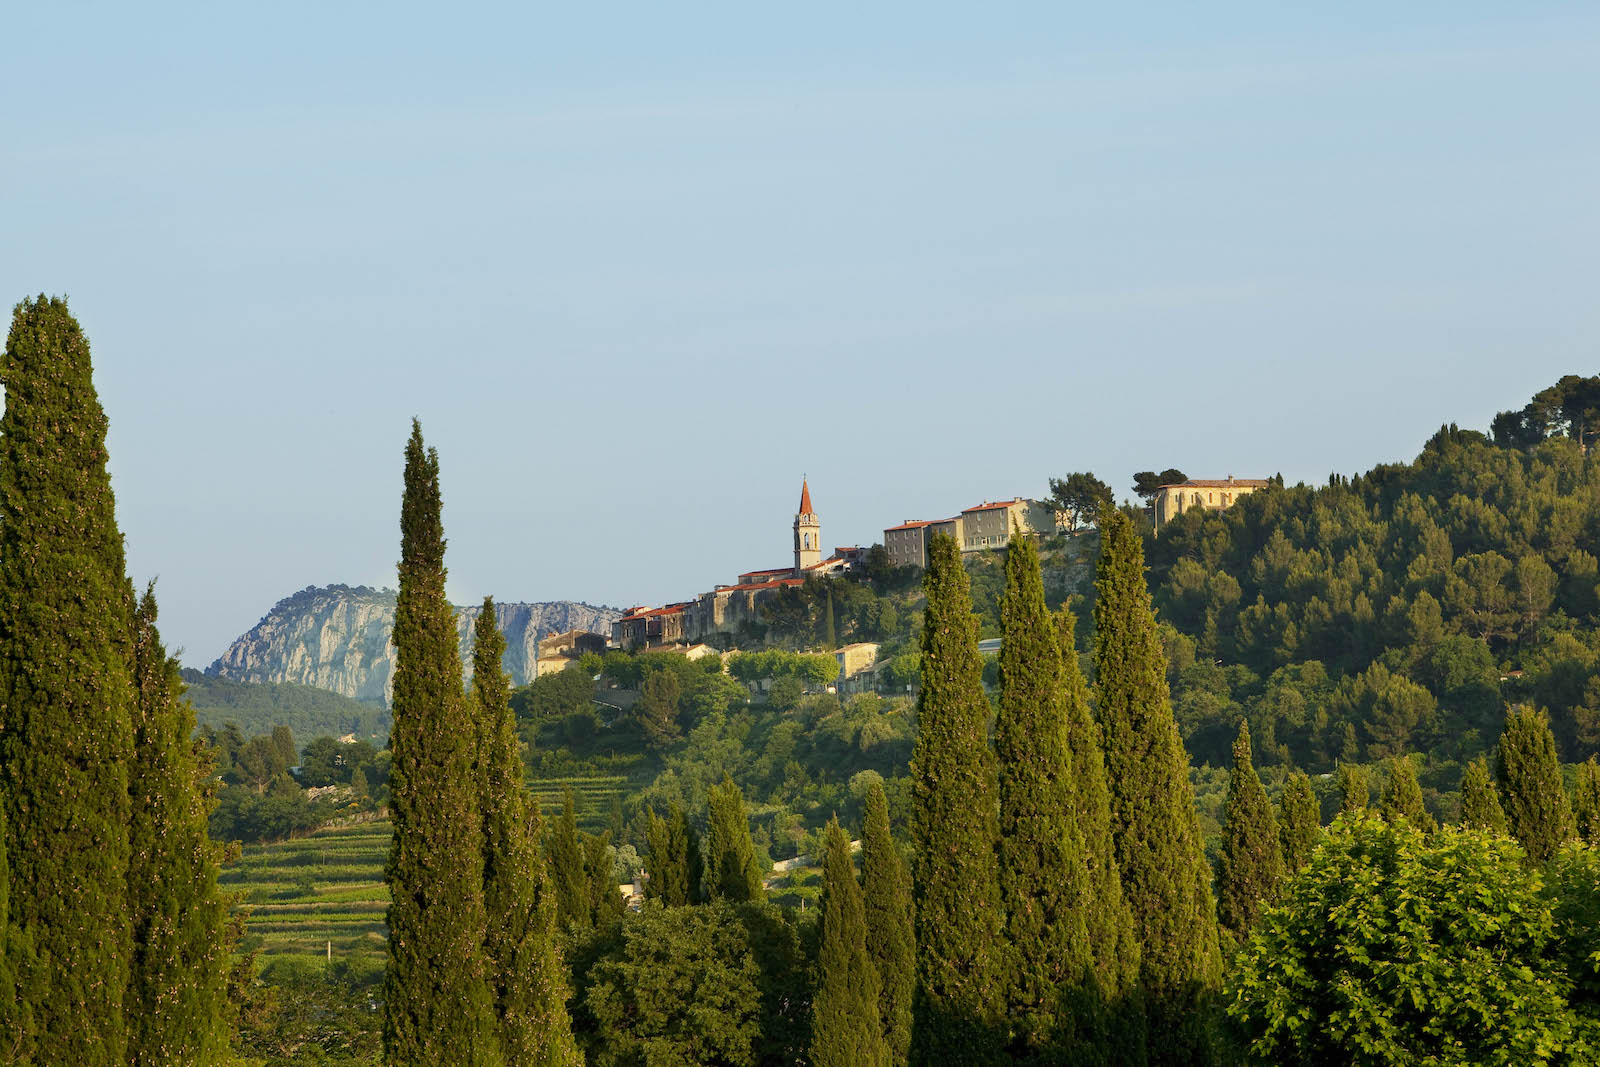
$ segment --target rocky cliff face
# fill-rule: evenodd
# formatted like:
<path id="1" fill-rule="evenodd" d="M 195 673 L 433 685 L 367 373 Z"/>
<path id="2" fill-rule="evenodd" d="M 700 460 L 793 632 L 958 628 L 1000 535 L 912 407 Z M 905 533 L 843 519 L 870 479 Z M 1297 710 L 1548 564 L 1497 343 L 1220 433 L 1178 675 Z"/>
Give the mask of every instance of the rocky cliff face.
<path id="1" fill-rule="evenodd" d="M 310 587 L 279 602 L 256 626 L 236 640 L 205 672 L 209 675 L 242 682 L 296 683 L 326 689 L 355 699 L 388 705 L 395 651 L 390 643 L 397 595 L 391 590 L 334 585 L 324 588 Z M 496 604 L 497 623 L 508 641 L 503 666 L 519 686 L 533 677 L 537 642 L 550 634 L 580 629 L 609 635 L 618 610 L 569 601 Z M 457 625 L 464 668 L 470 673 L 471 630 L 481 609 L 478 605 L 457 609 Z"/>

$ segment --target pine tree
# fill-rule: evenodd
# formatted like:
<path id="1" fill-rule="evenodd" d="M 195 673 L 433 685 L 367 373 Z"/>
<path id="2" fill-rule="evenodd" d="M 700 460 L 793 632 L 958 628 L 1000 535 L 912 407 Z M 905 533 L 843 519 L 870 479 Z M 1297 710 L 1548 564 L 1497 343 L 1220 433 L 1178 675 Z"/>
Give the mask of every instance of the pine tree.
<path id="1" fill-rule="evenodd" d="M 1463 827 L 1486 830 L 1501 835 L 1507 835 L 1506 817 L 1497 796 L 1486 758 L 1481 756 L 1469 764 L 1463 776 L 1461 787 L 1462 806 L 1461 823 Z"/>
<path id="2" fill-rule="evenodd" d="M 389 912 L 390 952 L 385 984 L 384 1058 L 389 1065 L 490 1065 L 503 1063 L 485 954 L 484 860 L 475 762 L 477 738 L 464 690 L 454 610 L 445 598 L 445 567 L 437 452 L 424 449 L 420 425 L 414 421 L 405 464 L 399 592 L 393 635 L 396 650 L 392 700 L 390 808 L 395 834 L 386 871 L 391 897 Z"/>
<path id="3" fill-rule="evenodd" d="M 1054 624 L 1045 604 L 1036 546 L 1022 536 L 1012 536 L 1005 564 L 1006 587 L 1002 604 L 1003 640 L 999 665 L 1001 692 L 994 739 L 998 766 L 999 828 L 998 857 L 1002 908 L 1006 916 L 1006 1016 L 1014 1030 L 1014 1054 L 1031 1055 L 1050 1047 L 1065 1047 L 1083 1035 L 1075 1034 L 1075 999 L 1065 993 L 1081 985 L 1093 967 L 1084 917 L 1088 876 L 1082 838 L 1076 825 L 1067 742 L 1061 660 Z"/>
<path id="4" fill-rule="evenodd" d="M 968 581 L 955 539 L 943 534 L 933 537 L 923 584 L 927 595 L 921 643 L 922 683 L 917 706 L 918 734 L 912 762 L 914 879 L 918 981 L 910 1062 L 918 1064 L 987 1064 L 1001 1056 L 1000 1012 L 1004 1001 L 1002 966 L 1003 929 L 996 850 L 999 835 L 996 773 L 988 739 L 990 709 L 981 684 L 982 671 Z"/>
<path id="5" fill-rule="evenodd" d="M 130 857 L 128 771 L 131 752 L 133 602 L 106 464 L 106 420 L 93 387 L 88 343 L 63 300 L 41 296 L 17 305 L 0 368 L 6 408 L 0 422 L 0 764 L 11 837 L 11 920 L 32 936 L 43 975 L 33 1008 L 39 1063 L 121 1067 L 128 1061 L 124 1004 L 132 946 L 126 880 Z"/>
<path id="6" fill-rule="evenodd" d="M 1286 874 L 1291 876 L 1306 866 L 1323 835 L 1320 819 L 1320 807 L 1312 789 L 1310 778 L 1304 772 L 1294 772 L 1287 781 L 1280 801 L 1279 824 L 1280 843 Z"/>
<path id="7" fill-rule="evenodd" d="M 834 817 L 827 826 L 819 954 L 818 959 L 819 984 L 813 1000 L 811 1062 L 821 1067 L 889 1067 L 889 1054 L 879 1016 L 880 980 L 866 947 L 867 928 L 861 891 L 858 886 L 848 838 Z"/>
<path id="8" fill-rule="evenodd" d="M 901 1067 L 907 1062 L 911 1038 L 912 1002 L 916 972 L 916 961 L 909 873 L 891 835 L 886 795 L 881 780 L 872 782 L 868 789 L 863 837 L 863 901 L 866 926 L 866 947 L 880 980 L 879 1017 L 890 1065 Z"/>
<path id="9" fill-rule="evenodd" d="M 707 898 L 712 900 L 755 901 L 763 898 L 762 874 L 756 861 L 742 792 L 726 774 L 721 784 L 711 786 L 708 792 L 709 817 L 707 847 Z"/>
<path id="10" fill-rule="evenodd" d="M 1141 958 L 1132 915 L 1123 892 L 1112 829 L 1110 798 L 1100 731 L 1092 712 L 1076 649 L 1076 617 L 1065 606 L 1056 613 L 1056 631 L 1061 657 L 1067 744 L 1071 764 L 1076 822 L 1083 840 L 1090 881 L 1085 914 L 1086 932 L 1094 955 L 1096 980 L 1100 997 L 1110 1003 L 1130 997 L 1136 989 Z M 1115 1062 L 1143 1062 L 1142 1010 L 1136 1019 L 1125 1014 L 1115 1025 L 1117 1042 L 1126 1053 Z"/>
<path id="11" fill-rule="evenodd" d="M 136 612 L 134 646 L 134 745 L 129 774 L 131 859 L 128 877 L 128 901 L 134 948 L 126 1006 L 130 1063 L 204 1065 L 230 1061 L 226 1003 L 227 952 L 224 941 L 228 907 L 218 887 L 219 851 L 210 841 L 207 822 L 212 805 L 206 787 L 211 767 L 202 764 L 191 738 L 195 727 L 193 708 L 183 698 L 178 663 L 168 657 L 156 626 L 157 608 L 152 590 L 147 590 Z"/>
<path id="12" fill-rule="evenodd" d="M 1592 755 L 1589 760 L 1578 767 L 1576 798 L 1574 810 L 1576 832 L 1579 839 L 1592 847 L 1600 844 L 1600 765 Z"/>
<path id="13" fill-rule="evenodd" d="M 350 785 L 352 794 L 356 799 L 364 802 L 370 799 L 370 787 L 364 769 L 358 766 L 353 771 Z"/>
<path id="14" fill-rule="evenodd" d="M 506 676 L 501 666 L 506 642 L 497 625 L 494 601 L 486 596 L 474 628 L 473 661 L 473 705 L 478 728 L 480 801 L 483 830 L 484 901 L 486 917 L 485 949 L 505 1062 L 512 1067 L 582 1063 L 566 1010 L 568 993 L 565 969 L 553 927 L 547 930 L 541 898 L 552 894 L 538 847 L 538 827 L 532 818 Z"/>
<path id="15" fill-rule="evenodd" d="M 571 786 L 564 786 L 562 816 L 552 829 L 546 850 L 549 876 L 557 906 L 558 923 L 561 929 L 586 929 L 591 925 L 592 915 L 584 854 L 576 821 L 576 802 Z"/>
<path id="16" fill-rule="evenodd" d="M 665 748 L 681 739 L 682 734 L 678 724 L 678 709 L 681 687 L 676 671 L 660 669 L 651 672 L 643 678 L 641 698 L 636 707 L 636 718 L 647 743 L 656 750 Z"/>
<path id="17" fill-rule="evenodd" d="M 1268 798 L 1252 762 L 1251 740 L 1247 722 L 1242 722 L 1233 749 L 1233 762 L 1224 809 L 1224 822 L 1219 877 L 1218 912 L 1220 923 L 1238 942 L 1246 939 L 1264 909 L 1275 901 L 1284 872 L 1279 833 Z"/>
<path id="18" fill-rule="evenodd" d="M 1351 815 L 1368 810 L 1369 802 L 1369 786 L 1366 768 L 1360 764 L 1350 763 L 1341 763 L 1338 767 L 1338 781 L 1341 799 L 1341 813 Z"/>
<path id="19" fill-rule="evenodd" d="M 1511 835 L 1522 844 L 1530 864 L 1542 864 L 1552 857 L 1572 835 L 1572 816 L 1547 715 L 1529 707 L 1517 706 L 1509 711 L 1505 728 L 1499 740 L 1498 783 L 1501 801 Z"/>
<path id="20" fill-rule="evenodd" d="M 1381 814 L 1386 821 L 1393 822 L 1403 817 L 1413 826 L 1429 834 L 1437 829 L 1437 823 L 1425 810 L 1415 764 L 1409 755 L 1389 759 L 1389 780 L 1381 801 Z"/>
<path id="21" fill-rule="evenodd" d="M 1197 992 L 1217 986 L 1221 976 L 1221 953 L 1209 867 L 1203 851 L 1187 759 L 1171 709 L 1164 656 L 1145 579 L 1142 544 L 1126 514 L 1108 510 L 1102 528 L 1094 613 L 1096 635 L 1095 656 L 1099 714 L 1112 799 L 1113 831 L 1122 882 L 1141 942 L 1141 976 L 1151 1028 L 1148 1050 L 1153 1060 L 1190 1063 L 1210 1054 L 1193 1009 Z"/>

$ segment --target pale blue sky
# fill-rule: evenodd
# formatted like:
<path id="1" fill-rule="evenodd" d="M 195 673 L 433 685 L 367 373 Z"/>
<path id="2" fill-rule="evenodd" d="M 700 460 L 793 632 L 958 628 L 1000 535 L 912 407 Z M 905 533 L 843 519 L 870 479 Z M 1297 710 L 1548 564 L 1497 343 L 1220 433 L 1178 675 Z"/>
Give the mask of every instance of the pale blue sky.
<path id="1" fill-rule="evenodd" d="M 312 583 L 393 584 L 402 448 L 414 413 L 442 457 L 452 596 L 657 604 L 786 560 L 800 477 L 809 473 L 827 544 L 872 543 L 887 525 L 1017 493 L 1042 496 L 1048 475 L 1091 468 L 1123 492 L 1138 468 L 1313 480 L 1407 457 L 1445 420 L 1478 427 L 1563 373 L 1600 371 L 1600 8 L 1590 4 L 1413 3 L 1138 5 L 591 5 L 31 4 L 4 13 L 0 94 L 0 297 L 65 292 L 93 341 L 123 528 L 135 577 L 159 574 L 164 632 L 202 666 L 284 595 Z"/>

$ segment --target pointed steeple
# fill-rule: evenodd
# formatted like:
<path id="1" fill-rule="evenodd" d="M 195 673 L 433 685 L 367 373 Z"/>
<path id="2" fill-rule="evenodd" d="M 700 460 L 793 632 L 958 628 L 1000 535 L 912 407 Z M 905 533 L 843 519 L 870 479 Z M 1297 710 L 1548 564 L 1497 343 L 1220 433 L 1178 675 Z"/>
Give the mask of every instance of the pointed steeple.
<path id="1" fill-rule="evenodd" d="M 814 512 L 807 479 L 803 478 L 802 493 L 798 512 L 794 521 L 794 550 L 795 556 L 794 577 L 805 578 L 805 569 L 822 561 L 820 521 Z"/>
<path id="2" fill-rule="evenodd" d="M 802 493 L 798 513 L 801 515 L 810 515 L 814 514 L 812 503 L 809 493 L 808 481 L 803 477 Z"/>

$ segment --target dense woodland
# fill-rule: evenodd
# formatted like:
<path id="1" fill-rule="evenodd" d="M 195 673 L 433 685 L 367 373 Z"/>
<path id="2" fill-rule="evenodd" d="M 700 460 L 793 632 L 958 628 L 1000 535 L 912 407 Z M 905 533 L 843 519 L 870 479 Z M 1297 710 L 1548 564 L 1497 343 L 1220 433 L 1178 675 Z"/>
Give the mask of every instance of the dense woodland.
<path id="1" fill-rule="evenodd" d="M 61 300 L 18 305 L 0 370 L 0 973 L 0 1062 L 110 1064 L 868 1064 L 1593 1063 L 1600 1054 L 1600 723 L 1595 664 L 1600 501 L 1589 445 L 1600 419 L 1597 381 L 1569 377 L 1495 421 L 1492 437 L 1446 427 L 1415 461 L 1316 488 L 1271 486 L 1220 514 L 1189 514 L 1155 539 L 1087 475 L 1058 480 L 1079 510 L 1067 535 L 965 560 L 952 539 L 935 539 L 925 576 L 870 566 L 864 580 L 802 585 L 746 637 L 768 646 L 730 659 L 606 655 L 512 692 L 487 599 L 466 687 L 445 573 L 439 462 L 415 423 L 405 454 L 393 714 L 388 747 L 222 723 L 201 729 L 159 636 L 153 592 L 134 595 L 117 531 L 86 341 Z M 341 812 L 364 817 L 388 813 L 386 949 L 381 969 L 262 967 L 259 945 L 218 884 L 227 841 L 297 835 Z M 833 695 L 834 660 L 807 650 L 874 635 L 915 696 Z M 605 812 L 581 811 L 574 788 L 542 806 L 529 781 L 578 783 L 602 772 L 625 784 Z M 643 907 L 629 911 L 617 885 L 645 874 Z M 1004 637 L 997 657 L 979 654 L 982 636 Z M 773 860 L 805 857 L 775 878 Z"/>

